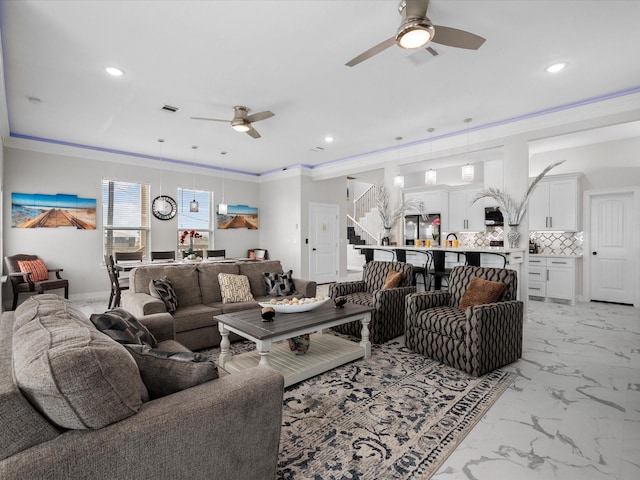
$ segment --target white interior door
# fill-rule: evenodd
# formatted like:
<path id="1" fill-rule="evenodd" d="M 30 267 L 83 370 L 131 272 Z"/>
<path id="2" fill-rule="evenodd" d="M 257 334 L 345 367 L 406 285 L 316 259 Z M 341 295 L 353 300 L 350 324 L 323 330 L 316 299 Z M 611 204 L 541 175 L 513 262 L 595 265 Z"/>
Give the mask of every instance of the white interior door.
<path id="1" fill-rule="evenodd" d="M 632 216 L 633 194 L 629 193 L 594 195 L 591 200 L 590 245 L 590 251 L 585 253 L 590 255 L 591 267 L 591 299 L 595 300 L 630 304 L 634 304 L 635 282 L 635 271 L 638 266 L 638 259 L 632 255 Z"/>
<path id="2" fill-rule="evenodd" d="M 338 243 L 339 235 L 339 206 L 332 204 L 312 204 L 310 206 L 310 232 L 309 236 L 310 278 L 318 283 L 326 283 L 337 281 L 339 268 L 338 269 L 339 249 Z"/>

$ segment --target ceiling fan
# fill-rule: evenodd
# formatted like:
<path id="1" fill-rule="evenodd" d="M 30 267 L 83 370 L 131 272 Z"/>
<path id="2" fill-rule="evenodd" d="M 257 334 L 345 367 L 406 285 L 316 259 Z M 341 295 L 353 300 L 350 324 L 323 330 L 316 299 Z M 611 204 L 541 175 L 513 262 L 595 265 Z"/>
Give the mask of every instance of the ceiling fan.
<path id="1" fill-rule="evenodd" d="M 232 128 L 237 131 L 246 133 L 255 139 L 261 138 L 261 135 L 253 128 L 252 123 L 273 117 L 275 114 L 270 111 L 259 112 L 248 116 L 249 109 L 245 106 L 234 106 L 234 116 L 230 123 Z M 191 119 L 224 122 L 229 122 L 229 120 L 200 117 L 191 117 Z"/>
<path id="2" fill-rule="evenodd" d="M 413 49 L 422 47 L 431 42 L 459 48 L 477 50 L 485 42 L 484 38 L 469 32 L 450 27 L 433 25 L 426 14 L 430 0 L 402 0 L 397 8 L 403 20 L 397 31 L 396 35 L 374 46 L 346 63 L 346 66 L 352 67 L 366 60 L 396 44 L 405 49 Z"/>

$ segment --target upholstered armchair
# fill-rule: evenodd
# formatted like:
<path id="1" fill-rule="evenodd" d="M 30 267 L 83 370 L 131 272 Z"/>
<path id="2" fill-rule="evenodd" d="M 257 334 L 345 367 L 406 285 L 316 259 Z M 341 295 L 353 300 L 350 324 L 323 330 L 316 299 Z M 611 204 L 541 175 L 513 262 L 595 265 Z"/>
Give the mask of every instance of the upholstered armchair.
<path id="1" fill-rule="evenodd" d="M 468 266 L 460 266 L 453 269 L 450 275 L 448 291 L 417 293 L 406 296 L 405 313 L 406 321 L 405 344 L 411 350 L 475 376 L 479 376 L 517 360 L 522 354 L 523 322 L 523 303 L 517 300 L 517 272 L 508 269 Z"/>
<path id="2" fill-rule="evenodd" d="M 18 254 L 11 256 L 6 256 L 5 261 L 8 279 L 10 280 L 13 292 L 13 297 L 12 310 L 16 309 L 18 301 L 18 297 L 20 293 L 27 293 L 34 292 L 41 294 L 45 291 L 56 289 L 64 289 L 64 297 L 68 299 L 69 289 L 69 282 L 61 277 L 60 273 L 64 270 L 60 268 L 48 268 L 37 255 Z M 55 278 L 50 278 L 50 274 L 55 274 Z"/>
<path id="3" fill-rule="evenodd" d="M 391 262 L 371 261 L 364 266 L 362 281 L 357 281 L 329 284 L 329 296 L 334 299 L 341 296 L 349 302 L 369 306 L 374 309 L 369 327 L 370 331 L 370 341 L 374 343 L 381 343 L 404 334 L 404 318 L 405 296 L 416 291 L 415 285 L 413 287 L 412 268 L 410 264 L 399 262 Z M 360 338 L 361 328 L 360 322 L 353 322 L 332 328 L 338 332 Z M 397 286 L 383 289 L 391 271 L 398 272 L 402 274 L 396 278 Z"/>

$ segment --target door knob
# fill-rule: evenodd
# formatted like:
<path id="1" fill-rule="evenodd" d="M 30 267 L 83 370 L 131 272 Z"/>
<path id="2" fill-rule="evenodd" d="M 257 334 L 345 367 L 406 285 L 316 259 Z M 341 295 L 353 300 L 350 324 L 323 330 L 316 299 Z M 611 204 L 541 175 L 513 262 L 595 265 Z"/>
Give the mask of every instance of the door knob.
<path id="1" fill-rule="evenodd" d="M 597 255 L 597 252 L 593 251 L 595 252 L 592 252 L 592 255 L 595 255 L 593 256 Z"/>
<path id="2" fill-rule="evenodd" d="M 315 246 L 313 249 L 312 247 L 312 251 L 316 251 L 316 250 Z"/>

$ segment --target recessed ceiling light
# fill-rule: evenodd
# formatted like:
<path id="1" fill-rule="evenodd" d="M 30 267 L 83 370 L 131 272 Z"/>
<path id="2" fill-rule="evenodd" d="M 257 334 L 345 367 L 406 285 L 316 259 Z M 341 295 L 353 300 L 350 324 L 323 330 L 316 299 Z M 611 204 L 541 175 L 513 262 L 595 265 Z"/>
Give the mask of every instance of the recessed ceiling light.
<path id="1" fill-rule="evenodd" d="M 115 77 L 123 76 L 124 75 L 124 71 L 116 67 L 106 67 L 105 69 L 108 74 Z"/>
<path id="2" fill-rule="evenodd" d="M 334 141 L 334 138 L 331 136 L 326 136 L 324 140 L 326 141 L 324 142 L 330 143 Z"/>
<path id="3" fill-rule="evenodd" d="M 550 73 L 556 73 L 562 70 L 566 67 L 567 64 L 565 63 L 556 63 L 546 68 L 546 71 Z"/>

